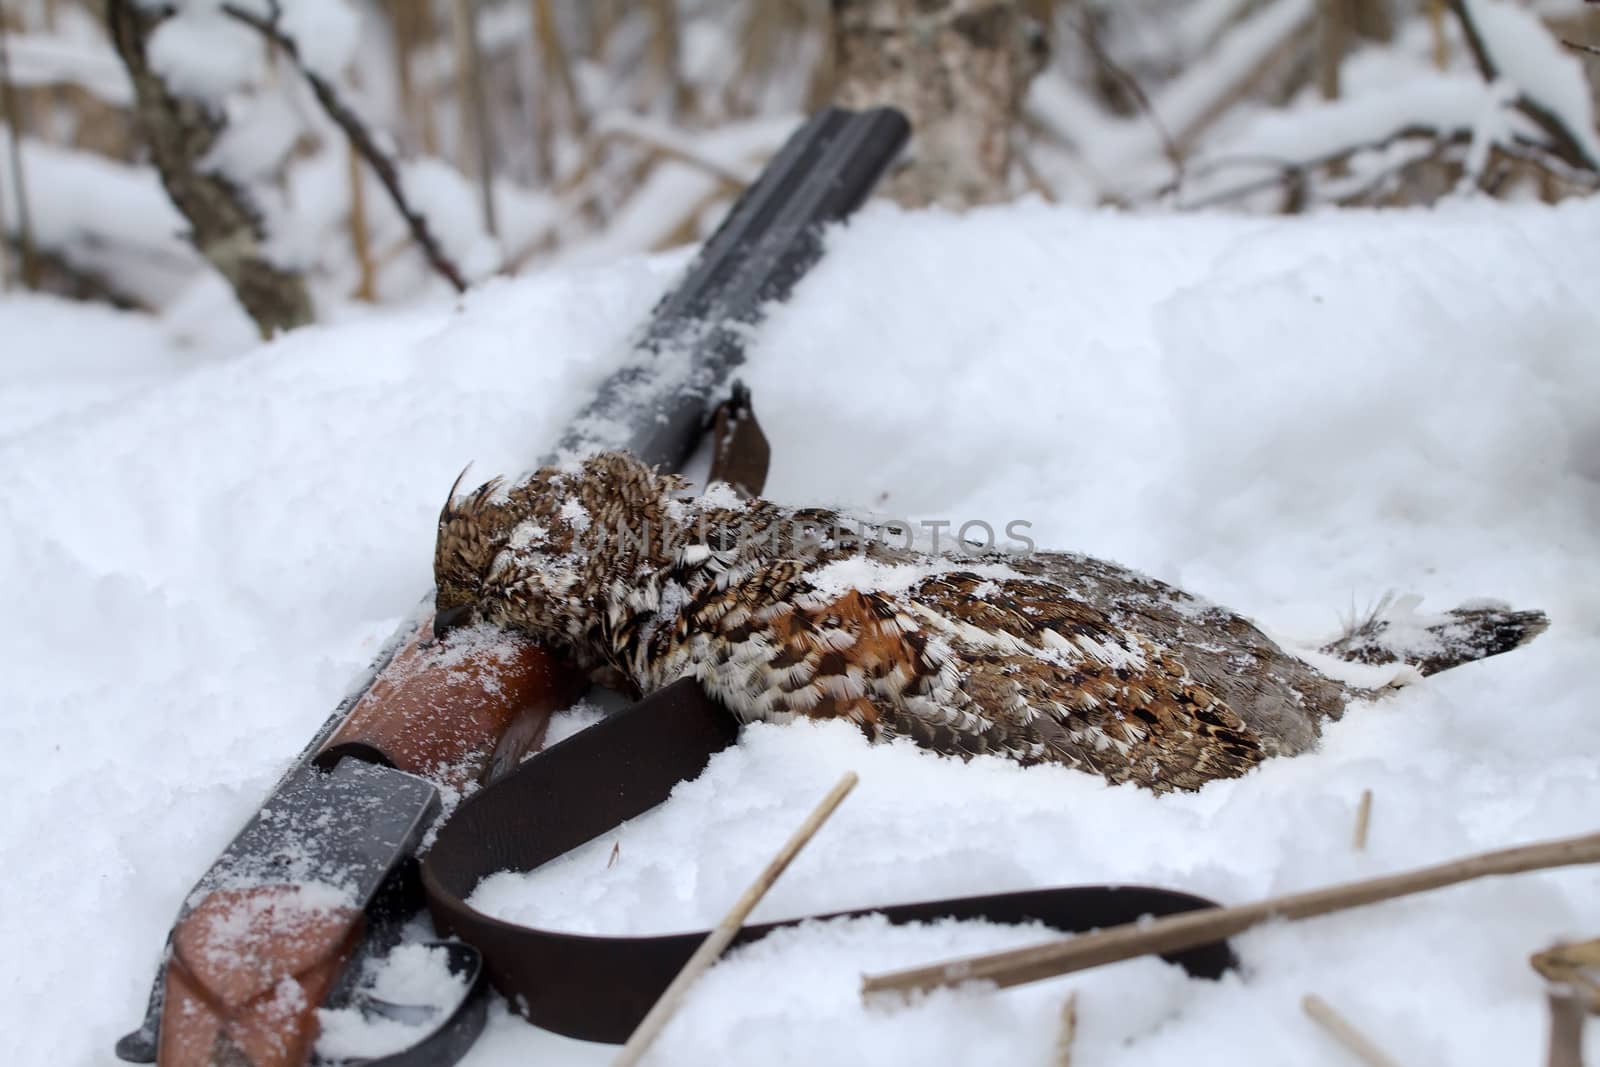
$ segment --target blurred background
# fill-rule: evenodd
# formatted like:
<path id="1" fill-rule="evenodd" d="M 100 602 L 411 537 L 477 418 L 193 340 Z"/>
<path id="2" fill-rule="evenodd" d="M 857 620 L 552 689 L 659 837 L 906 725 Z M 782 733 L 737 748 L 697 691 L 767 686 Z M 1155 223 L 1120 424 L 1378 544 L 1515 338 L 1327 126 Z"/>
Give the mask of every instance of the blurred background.
<path id="1" fill-rule="evenodd" d="M 1269 214 L 1430 204 L 1460 194 L 1551 201 L 1592 192 L 1600 180 L 1588 44 L 1600 44 L 1600 13 L 1574 0 L 637 0 L 180 0 L 0 0 L 4 28 L 0 220 L 7 244 L 3 282 L 201 320 L 216 307 L 219 278 L 264 334 L 324 317 L 353 304 L 401 302 L 502 274 L 666 249 L 699 239 L 806 113 L 826 103 L 893 103 L 910 111 L 918 131 L 909 159 L 885 193 L 906 205 L 954 211 L 1017 198 L 1139 211 L 1223 210 Z"/>

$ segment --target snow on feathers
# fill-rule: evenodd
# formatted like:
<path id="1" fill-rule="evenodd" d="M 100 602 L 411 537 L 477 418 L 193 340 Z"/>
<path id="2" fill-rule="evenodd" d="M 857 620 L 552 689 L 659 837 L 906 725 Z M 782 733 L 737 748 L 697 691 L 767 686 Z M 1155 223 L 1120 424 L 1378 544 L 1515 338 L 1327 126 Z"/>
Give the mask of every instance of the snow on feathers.
<path id="1" fill-rule="evenodd" d="M 855 723 L 872 741 L 903 736 L 936 751 L 964 757 L 991 752 L 1027 763 L 1054 762 L 1165 792 L 1242 774 L 1268 756 L 1303 752 L 1350 701 L 1373 695 L 1332 677 L 1272 641 L 1244 617 L 1113 563 L 1068 553 L 936 555 L 861 533 L 868 525 L 826 508 L 794 509 L 719 492 L 681 500 L 682 479 L 656 473 L 624 453 L 611 451 L 569 469 L 545 468 L 509 488 L 496 480 L 461 498 L 453 491 L 441 514 L 435 561 L 438 614 L 514 628 L 565 650 L 586 668 L 620 678 L 641 694 L 690 676 L 744 721 L 834 717 Z M 1322 652 L 1364 662 L 1405 659 L 1428 673 L 1513 648 L 1545 629 L 1545 617 L 1479 604 L 1434 617 L 1373 615 Z"/>

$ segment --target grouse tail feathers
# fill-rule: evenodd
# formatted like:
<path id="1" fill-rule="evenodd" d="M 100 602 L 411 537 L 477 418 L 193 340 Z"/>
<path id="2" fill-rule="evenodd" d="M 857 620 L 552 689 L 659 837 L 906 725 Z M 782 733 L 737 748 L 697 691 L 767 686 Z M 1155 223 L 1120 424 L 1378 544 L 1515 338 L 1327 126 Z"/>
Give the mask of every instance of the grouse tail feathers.
<path id="1" fill-rule="evenodd" d="M 1421 597 L 1386 595 L 1365 618 L 1353 619 L 1340 637 L 1320 650 L 1343 659 L 1372 664 L 1405 661 L 1425 676 L 1515 649 L 1546 631 L 1550 621 L 1542 611 L 1517 611 L 1498 601 L 1473 601 L 1439 615 L 1417 612 Z"/>

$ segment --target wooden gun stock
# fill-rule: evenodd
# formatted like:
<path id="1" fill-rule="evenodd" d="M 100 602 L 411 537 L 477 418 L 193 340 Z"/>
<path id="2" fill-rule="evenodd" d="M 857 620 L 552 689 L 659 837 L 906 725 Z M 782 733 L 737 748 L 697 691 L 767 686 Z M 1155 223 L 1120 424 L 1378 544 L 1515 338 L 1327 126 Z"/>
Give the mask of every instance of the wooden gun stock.
<path id="1" fill-rule="evenodd" d="M 174 929 L 165 977 L 157 1062 L 162 1067 L 301 1067 L 310 1061 L 318 1034 L 317 1010 L 347 967 L 365 932 L 365 901 L 341 896 L 336 886 L 286 880 L 213 888 L 185 913 Z M 499 768 L 514 767 L 521 757 L 541 744 L 552 711 L 569 706 L 588 684 L 580 673 L 533 642 L 504 633 L 485 643 L 468 631 L 435 641 L 429 619 L 408 639 L 311 759 L 319 775 L 350 759 L 403 771 L 457 792 Z"/>
<path id="2" fill-rule="evenodd" d="M 455 791 L 484 778 L 493 766 L 514 765 L 541 744 L 551 713 L 571 705 L 589 685 L 581 673 L 534 642 L 501 631 L 491 643 L 475 643 L 471 633 L 457 634 L 438 642 L 431 637 L 431 621 L 414 634 L 377 678 L 315 757 L 316 765 L 329 768 L 348 755 L 418 774 Z"/>
<path id="3" fill-rule="evenodd" d="M 319 1031 L 316 1010 L 346 966 L 364 930 L 363 913 L 354 907 L 320 907 L 293 885 L 216 890 L 185 916 L 174 931 L 171 954 L 165 973 L 165 994 L 157 1060 L 160 1067 L 206 1067 L 223 1064 L 253 1067 L 299 1067 L 309 1061 Z"/>

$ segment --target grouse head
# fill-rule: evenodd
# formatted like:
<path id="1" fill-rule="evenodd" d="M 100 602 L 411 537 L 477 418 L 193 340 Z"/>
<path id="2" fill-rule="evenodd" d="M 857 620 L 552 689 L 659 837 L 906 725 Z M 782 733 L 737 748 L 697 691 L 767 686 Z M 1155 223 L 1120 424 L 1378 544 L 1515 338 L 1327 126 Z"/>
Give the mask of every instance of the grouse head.
<path id="1" fill-rule="evenodd" d="M 625 452 L 607 452 L 575 464 L 543 468 L 509 487 L 498 478 L 459 498 L 454 486 L 440 514 L 435 554 L 436 632 L 477 621 L 515 629 L 539 640 L 567 646 L 580 653 L 616 599 L 624 596 L 640 572 L 665 563 L 654 558 L 677 505 L 671 495 L 686 484 L 675 476 L 659 474 Z"/>

